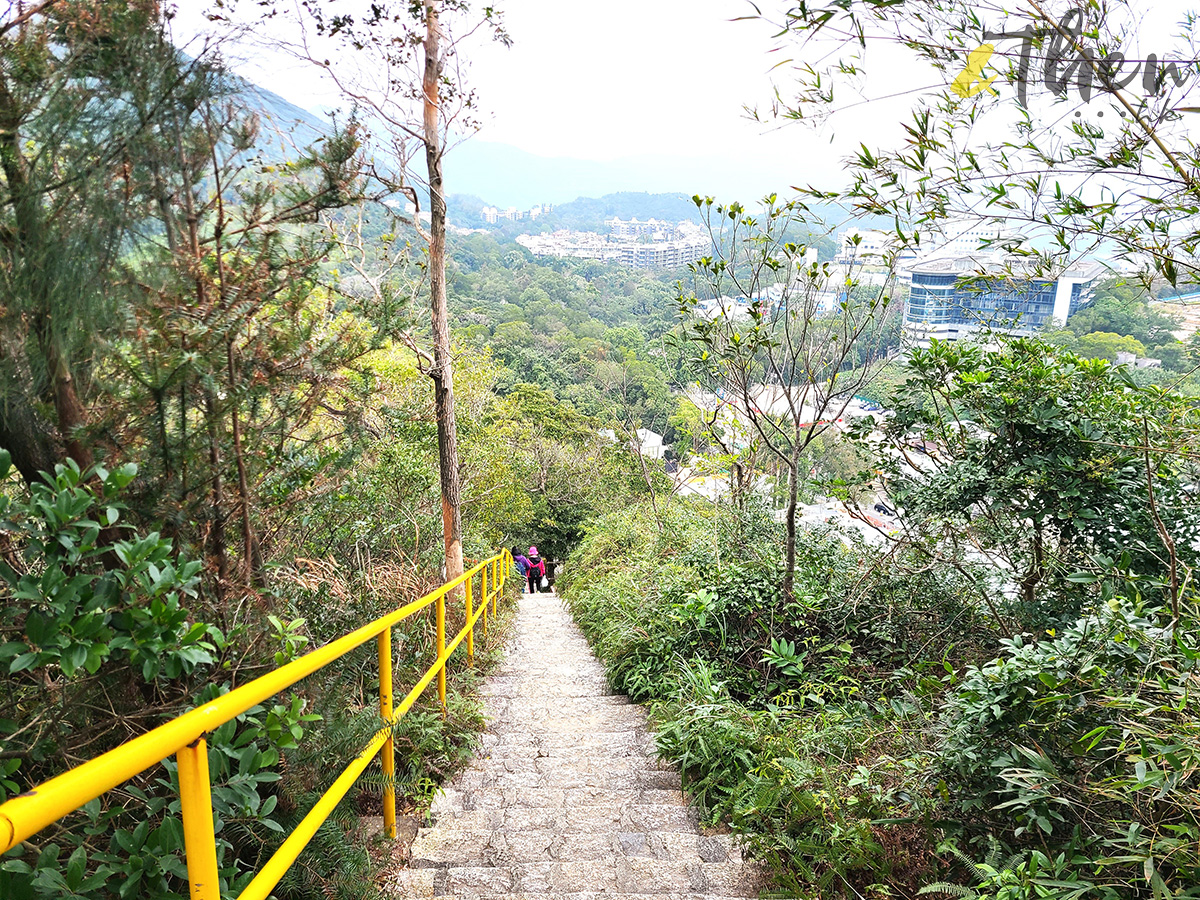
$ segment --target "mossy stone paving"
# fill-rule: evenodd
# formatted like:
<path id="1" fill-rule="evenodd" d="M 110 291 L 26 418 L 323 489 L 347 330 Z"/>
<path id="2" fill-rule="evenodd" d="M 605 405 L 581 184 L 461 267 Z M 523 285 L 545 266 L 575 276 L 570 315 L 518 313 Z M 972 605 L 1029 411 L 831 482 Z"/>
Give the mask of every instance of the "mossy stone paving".
<path id="1" fill-rule="evenodd" d="M 396 897 L 452 897 L 478 900 L 622 897 L 632 899 L 755 897 L 766 885 L 760 867 L 742 858 L 730 835 L 703 833 L 681 793 L 679 771 L 656 760 L 645 711 L 610 691 L 602 667 L 557 595 L 549 593 L 522 596 L 505 662 L 485 685 L 490 723 L 478 755 L 433 804 L 430 827 L 422 828 L 413 844 L 410 866 L 389 878 L 388 891 Z"/>

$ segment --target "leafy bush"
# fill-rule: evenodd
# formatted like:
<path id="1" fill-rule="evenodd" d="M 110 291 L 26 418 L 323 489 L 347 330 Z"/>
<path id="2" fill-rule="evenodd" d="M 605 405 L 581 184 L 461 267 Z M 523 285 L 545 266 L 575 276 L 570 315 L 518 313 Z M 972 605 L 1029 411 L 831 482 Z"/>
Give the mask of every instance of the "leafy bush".
<path id="1" fill-rule="evenodd" d="M 989 837 L 990 849 L 984 861 L 976 862 L 952 844 L 946 847 L 970 873 L 974 887 L 940 881 L 923 887 L 917 893 L 971 900 L 1043 900 L 1050 897 L 1059 900 L 1078 900 L 1087 896 L 1098 900 L 1116 900 L 1121 895 L 1110 886 L 1080 878 L 1074 859 L 1063 851 L 1053 858 L 1038 850 L 1018 852 L 1003 856 L 1003 846 L 993 837 Z"/>
<path id="2" fill-rule="evenodd" d="M 177 552 L 172 542 L 158 533 L 137 534 L 123 524 L 122 491 L 136 475 L 134 467 L 86 472 L 69 463 L 27 493 L 0 494 L 0 592 L 0 801 L 201 703 L 213 699 L 271 666 L 283 665 L 344 629 L 378 615 L 397 599 L 355 585 L 341 594 L 346 604 L 330 604 L 328 585 L 300 586 L 275 598 L 280 615 L 250 616 L 206 608 L 200 589 L 200 564 Z M 222 893 L 240 892 L 340 771 L 330 760 L 350 760 L 381 726 L 373 708 L 378 686 L 373 644 L 279 697 L 224 724 L 207 737 Z M 188 894 L 175 762 L 170 757 L 0 858 L 0 896 L 14 900 L 126 897 L 183 898 Z M 478 675 L 464 664 L 465 649 L 455 657 L 451 673 L 455 699 L 445 720 L 429 698 L 396 726 L 397 786 L 402 798 L 427 799 L 440 779 L 468 758 L 483 723 L 478 702 L 470 696 Z M 361 795 L 342 803 L 274 893 L 290 900 L 360 899 L 371 894 L 371 861 L 357 833 L 359 812 L 379 802 Z M 397 629 L 397 684 L 412 683 L 432 658 L 432 624 L 416 616 Z M 481 671 L 496 654 L 481 640 L 477 655 Z M 382 786 L 382 778 L 368 770 L 363 792 Z M 6 474 L 7 460 L 0 451 L 0 479 Z"/>
<path id="3" fill-rule="evenodd" d="M 776 535 L 735 514 L 677 503 L 661 508 L 662 528 L 647 510 L 633 510 L 597 521 L 572 560 L 564 594 L 618 689 L 652 703 L 660 756 L 681 766 L 687 790 L 710 822 L 728 820 L 755 854 L 771 863 L 783 887 L 795 890 L 833 890 L 854 894 L 885 875 L 914 889 L 933 871 L 932 830 L 913 824 L 898 841 L 875 821 L 897 816 L 918 822 L 932 807 L 929 779 L 930 693 L 945 690 L 945 645 L 933 642 L 937 658 L 914 661 L 910 648 L 946 630 L 941 611 L 950 610 L 959 622 L 976 623 L 957 581 L 930 576 L 907 584 L 876 569 L 874 558 L 863 549 L 849 550 L 833 533 L 803 533 L 794 596 L 780 597 Z M 906 662 L 899 674 L 883 665 Z"/>
<path id="4" fill-rule="evenodd" d="M 563 593 L 617 688 L 651 704 L 661 756 L 680 765 L 686 788 L 709 822 L 728 821 L 752 853 L 769 863 L 788 894 L 853 897 L 912 896 L 926 884 L 932 893 L 1002 900 L 1153 900 L 1200 896 L 1200 722 L 1195 701 L 1200 655 L 1195 596 L 1182 555 L 1177 581 L 1143 563 L 1157 552 L 1145 540 L 1140 551 L 1090 556 L 1082 573 L 1055 569 L 1052 587 L 1029 598 L 978 557 L 941 562 L 954 548 L 931 537 L 881 555 L 827 530 L 800 532 L 794 592 L 780 595 L 779 536 L 736 513 L 675 500 L 652 512 L 638 507 L 595 521 L 571 562 Z M 1011 856 L 1011 863 L 960 866 L 986 840 Z M 1012 626 L 1037 621 L 1055 627 L 1013 635 Z"/>
<path id="5" fill-rule="evenodd" d="M 1200 728 L 1193 695 L 1200 666 L 1200 643 L 1193 628 L 1173 627 L 1160 610 L 1114 597 L 1059 635 L 1036 643 L 1020 638 L 1004 642 L 1004 656 L 969 672 L 950 697 L 943 717 L 946 736 L 941 765 L 961 810 L 984 818 L 991 828 L 1010 830 L 1015 839 L 1083 845 L 1094 855 L 1086 863 L 1113 878 L 1145 881 L 1154 895 L 1174 896 L 1200 883 Z"/>

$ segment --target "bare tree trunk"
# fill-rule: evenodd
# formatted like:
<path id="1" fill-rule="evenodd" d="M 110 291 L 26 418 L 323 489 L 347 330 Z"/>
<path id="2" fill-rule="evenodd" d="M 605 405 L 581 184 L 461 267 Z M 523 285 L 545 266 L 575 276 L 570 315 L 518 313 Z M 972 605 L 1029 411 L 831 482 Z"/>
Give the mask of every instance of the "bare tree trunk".
<path id="1" fill-rule="evenodd" d="M 188 478 L 188 470 L 189 440 L 187 426 L 187 378 L 186 373 L 180 381 L 178 405 L 180 421 L 179 431 L 180 435 L 180 484 L 179 497 L 180 503 L 186 503 L 189 491 Z M 181 346 L 186 353 L 186 341 L 181 339 Z"/>
<path id="2" fill-rule="evenodd" d="M 429 373 L 434 383 L 434 395 L 438 429 L 438 440 L 443 520 L 446 578 L 451 581 L 463 573 L 460 490 L 453 384 L 446 289 L 446 204 L 443 184 L 439 86 L 443 74 L 442 37 L 439 19 L 441 0 L 425 0 L 426 34 L 424 45 L 423 108 L 423 135 L 429 179 L 430 201 L 429 263 L 434 354 L 434 363 Z"/>
<path id="3" fill-rule="evenodd" d="M 87 424 L 87 411 L 79 397 L 69 365 L 59 345 L 59 338 L 51 333 L 45 343 L 45 351 L 48 367 L 51 373 L 58 424 L 67 455 L 74 460 L 81 470 L 87 470 L 93 465 L 94 459 L 91 449 L 82 439 L 81 431 Z"/>
<path id="4" fill-rule="evenodd" d="M 229 379 L 229 390 L 234 400 L 231 410 L 231 419 L 234 459 L 238 477 L 238 491 L 242 522 L 243 538 L 243 551 L 247 570 L 248 582 L 256 587 L 262 587 L 264 583 L 263 574 L 263 563 L 260 544 L 253 528 L 251 502 L 249 493 L 247 472 L 242 444 L 240 416 L 236 397 L 235 370 L 232 341 L 227 346 L 227 367 Z"/>
<path id="5" fill-rule="evenodd" d="M 9 450 L 13 464 L 28 486 L 41 482 L 40 472 L 53 473 L 55 465 L 61 458 L 62 451 L 51 426 L 38 412 L 32 397 L 28 376 L 20 371 L 23 367 L 20 354 L 10 354 L 8 348 L 9 338 L 0 335 L 0 378 L 4 386 L 0 396 L 0 447 Z"/>
<path id="6" fill-rule="evenodd" d="M 732 498 L 735 509 L 740 513 L 744 513 L 746 504 L 746 477 L 745 470 L 740 461 L 735 460 L 732 464 L 732 482 L 731 486 Z"/>
<path id="7" fill-rule="evenodd" d="M 659 531 L 663 530 L 663 523 L 651 474 L 646 464 L 642 449 L 642 445 L 636 429 L 630 421 L 629 428 L 644 481 L 649 491 L 653 512 Z"/>
<path id="8" fill-rule="evenodd" d="M 1043 558 L 1043 539 L 1042 528 L 1040 524 L 1035 523 L 1032 548 L 1032 555 L 1028 569 L 1019 584 L 1023 602 L 1030 605 L 1035 602 L 1037 587 L 1043 578 L 1045 573 Z"/>
<path id="9" fill-rule="evenodd" d="M 794 584 L 794 574 L 796 554 L 796 518 L 798 491 L 798 468 L 801 449 L 798 434 L 794 442 L 788 472 L 788 501 L 785 514 L 786 539 L 785 548 L 785 570 L 782 585 L 782 596 L 785 603 L 791 600 Z"/>
<path id="10" fill-rule="evenodd" d="M 3 172 L 14 213 L 15 227 L 10 239 L 20 246 L 35 279 L 31 290 L 33 305 L 31 329 L 45 358 L 63 446 L 46 440 L 45 429 L 33 407 L 21 408 L 24 401 L 33 399 L 33 395 L 16 392 L 18 396 L 5 398 L 3 429 L 15 448 L 14 460 L 28 484 L 38 480 L 38 471 L 53 471 L 55 461 L 45 459 L 46 452 L 62 450 L 86 470 L 93 462 L 91 451 L 79 438 L 79 429 L 87 423 L 86 409 L 78 396 L 68 361 L 55 334 L 46 275 L 41 269 L 45 223 L 39 200 L 29 183 L 22 153 L 20 130 L 21 112 L 5 78 L 0 76 L 0 168 Z M 12 347 L 5 347 L 6 355 L 16 351 L 15 340 Z M 16 434 L 17 429 L 29 429 L 27 434 Z"/>
<path id="11" fill-rule="evenodd" d="M 217 583 L 216 592 L 218 600 L 223 600 L 229 574 L 225 530 L 225 520 L 221 454 L 217 424 L 217 409 L 211 390 L 205 390 L 205 413 L 209 434 L 209 459 L 212 481 L 211 494 L 213 510 L 212 515 L 212 525 L 209 537 L 210 547 L 217 564 Z"/>

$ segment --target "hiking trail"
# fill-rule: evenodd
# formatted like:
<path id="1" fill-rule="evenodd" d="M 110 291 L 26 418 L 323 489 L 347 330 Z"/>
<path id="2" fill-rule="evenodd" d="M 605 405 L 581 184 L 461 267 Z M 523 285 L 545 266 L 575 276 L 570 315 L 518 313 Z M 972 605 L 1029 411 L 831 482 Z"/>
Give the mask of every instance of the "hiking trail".
<path id="1" fill-rule="evenodd" d="M 516 898 L 585 900 L 594 896 L 681 898 L 755 897 L 766 882 L 758 866 L 743 860 L 730 835 L 700 829 L 681 792 L 679 771 L 657 761 L 646 713 L 623 696 L 612 694 L 602 667 L 559 598 L 553 593 L 522 595 L 505 661 L 483 686 L 490 723 L 474 762 L 449 783 L 431 808 L 431 827 L 421 828 L 412 847 L 410 866 L 389 876 L 385 892 L 396 897 Z"/>

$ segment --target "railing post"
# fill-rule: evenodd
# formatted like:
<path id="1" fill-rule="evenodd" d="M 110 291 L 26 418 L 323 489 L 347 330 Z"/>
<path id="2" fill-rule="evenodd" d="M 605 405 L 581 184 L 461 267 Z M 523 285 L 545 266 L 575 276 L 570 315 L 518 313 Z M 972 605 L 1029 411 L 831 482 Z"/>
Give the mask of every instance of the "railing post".
<path id="1" fill-rule="evenodd" d="M 438 683 L 438 693 L 443 715 L 446 716 L 446 665 L 442 658 L 445 653 L 445 591 L 439 594 L 436 604 L 436 631 L 438 660 L 440 664 L 437 677 Z"/>
<path id="2" fill-rule="evenodd" d="M 178 774 L 187 868 L 191 900 L 220 900 L 220 886 L 216 855 L 214 824 L 211 800 L 211 790 L 206 741 L 201 737 L 192 744 L 177 751 Z"/>
<path id="3" fill-rule="evenodd" d="M 481 601 L 483 609 L 482 614 L 485 640 L 488 636 L 488 620 L 490 601 L 489 603 L 488 584 L 488 565 L 485 564 L 481 570 Z"/>
<path id="4" fill-rule="evenodd" d="M 504 582 L 495 576 L 502 571 L 503 563 L 503 557 L 499 560 L 493 562 L 493 583 L 494 591 L 492 601 L 492 613 L 494 618 L 497 614 L 497 600 L 500 587 Z"/>
<path id="5" fill-rule="evenodd" d="M 465 601 L 466 611 L 467 643 L 468 663 L 473 666 L 474 660 L 474 626 L 472 621 L 473 617 L 473 598 L 472 594 L 473 576 L 466 579 L 465 584 Z"/>
<path id="6" fill-rule="evenodd" d="M 383 775 L 385 779 L 383 797 L 383 825 L 385 838 L 396 839 L 396 817 L 394 767 L 394 746 L 392 734 L 393 718 L 393 685 L 391 627 L 382 630 L 377 639 L 379 674 L 379 705 L 380 715 L 389 731 L 388 737 L 381 750 L 381 763 Z"/>

